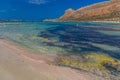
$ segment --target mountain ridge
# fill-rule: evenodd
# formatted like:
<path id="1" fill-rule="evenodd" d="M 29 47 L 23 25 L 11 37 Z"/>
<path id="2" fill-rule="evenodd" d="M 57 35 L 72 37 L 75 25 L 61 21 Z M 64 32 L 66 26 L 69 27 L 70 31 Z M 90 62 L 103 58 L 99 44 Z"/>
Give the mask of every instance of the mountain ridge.
<path id="1" fill-rule="evenodd" d="M 120 3 L 120 0 L 109 0 L 111 1 L 98 2 L 100 3 L 93 4 L 89 6 L 83 7 L 76 10 L 71 9 L 71 8 L 65 11 L 65 14 L 59 18 L 59 21 L 120 21 L 120 5 L 119 7 Z"/>

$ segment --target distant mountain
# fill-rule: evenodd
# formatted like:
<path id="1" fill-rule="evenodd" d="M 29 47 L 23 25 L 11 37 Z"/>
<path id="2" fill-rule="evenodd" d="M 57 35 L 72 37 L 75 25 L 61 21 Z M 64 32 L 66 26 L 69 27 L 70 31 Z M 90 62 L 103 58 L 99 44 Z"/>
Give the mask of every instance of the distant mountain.
<path id="1" fill-rule="evenodd" d="M 66 10 L 64 15 L 59 18 L 59 21 L 120 21 L 120 0 L 109 0 L 111 1 L 107 1 L 98 3 L 88 6 L 81 8 L 77 10 L 74 10 L 70 8 L 71 9 Z"/>
<path id="2" fill-rule="evenodd" d="M 0 19 L 0 22 L 42 22 L 42 20 L 26 20 L 14 19 Z"/>

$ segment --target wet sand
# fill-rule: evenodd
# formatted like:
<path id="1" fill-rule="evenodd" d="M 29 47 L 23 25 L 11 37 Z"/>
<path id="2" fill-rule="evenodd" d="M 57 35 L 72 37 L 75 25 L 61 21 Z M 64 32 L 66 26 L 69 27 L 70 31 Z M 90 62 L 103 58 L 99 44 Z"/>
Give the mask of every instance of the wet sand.
<path id="1" fill-rule="evenodd" d="M 65 67 L 61 67 L 52 65 L 48 65 L 46 62 L 46 61 L 51 60 L 55 59 L 54 58 L 53 56 L 39 55 L 35 55 L 31 53 L 30 52 L 18 47 L 8 43 L 9 42 L 3 41 L 5 40 L 0 39 L 0 80 L 104 80 L 103 78 L 96 76 L 92 74 L 81 71 L 79 71 L 69 68 Z"/>

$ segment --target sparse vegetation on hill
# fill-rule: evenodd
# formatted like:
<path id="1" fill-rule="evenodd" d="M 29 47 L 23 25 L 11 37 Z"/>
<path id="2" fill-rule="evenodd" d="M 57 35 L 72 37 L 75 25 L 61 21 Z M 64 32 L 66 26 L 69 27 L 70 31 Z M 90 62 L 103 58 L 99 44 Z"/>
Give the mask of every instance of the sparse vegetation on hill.
<path id="1" fill-rule="evenodd" d="M 120 8 L 119 4 L 120 6 L 120 1 L 118 0 L 110 0 L 112 1 L 108 1 L 95 4 L 85 7 L 81 8 L 77 10 L 70 9 L 66 10 L 65 14 L 61 17 L 60 16 L 59 21 L 120 21 Z"/>

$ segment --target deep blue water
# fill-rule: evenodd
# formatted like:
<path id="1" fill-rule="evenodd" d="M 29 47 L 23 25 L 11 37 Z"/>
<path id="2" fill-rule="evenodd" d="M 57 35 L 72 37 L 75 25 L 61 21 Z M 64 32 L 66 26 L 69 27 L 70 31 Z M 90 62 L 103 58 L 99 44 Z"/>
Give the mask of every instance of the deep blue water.
<path id="1" fill-rule="evenodd" d="M 46 54 L 73 54 L 90 53 L 102 53 L 107 54 L 115 58 L 120 58 L 120 24 L 106 23 L 102 23 L 84 22 L 2 22 L 4 23 L 0 23 L 0 37 L 13 42 L 20 45 L 25 46 L 25 47 L 38 52 Z"/>

